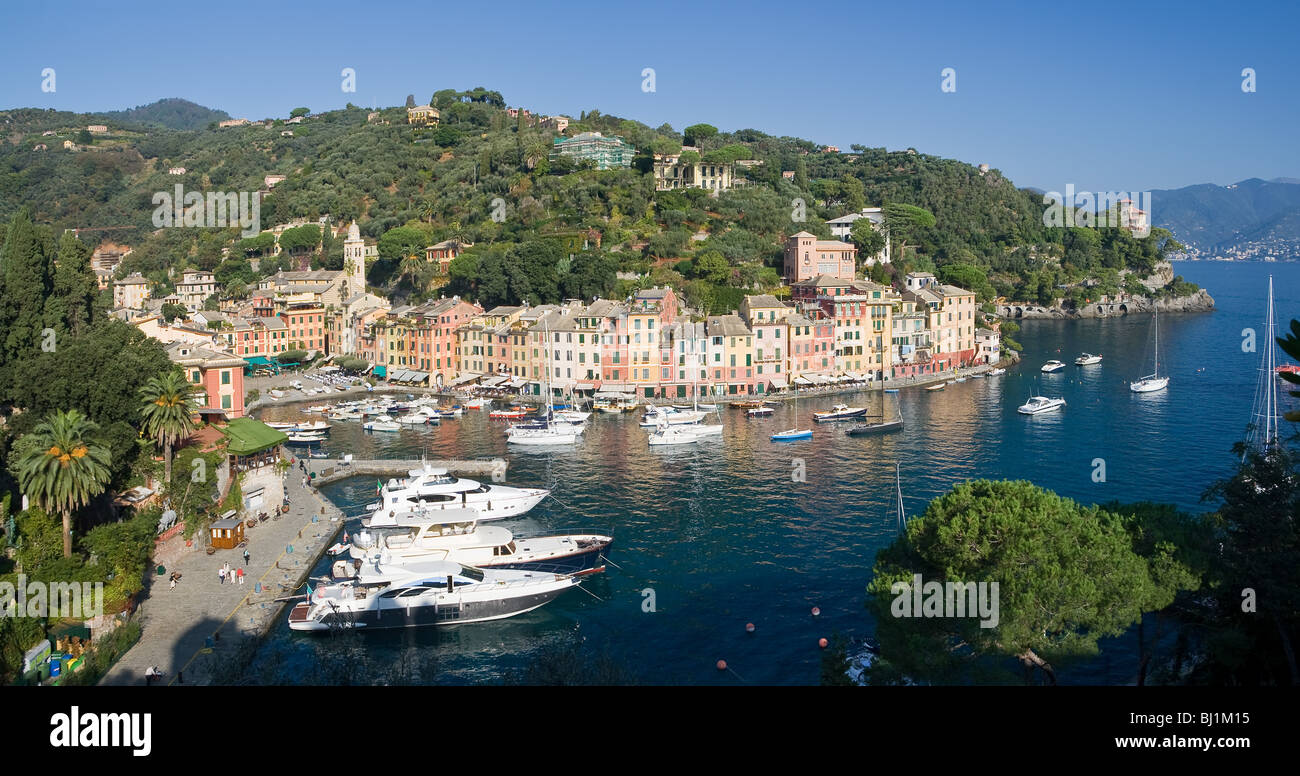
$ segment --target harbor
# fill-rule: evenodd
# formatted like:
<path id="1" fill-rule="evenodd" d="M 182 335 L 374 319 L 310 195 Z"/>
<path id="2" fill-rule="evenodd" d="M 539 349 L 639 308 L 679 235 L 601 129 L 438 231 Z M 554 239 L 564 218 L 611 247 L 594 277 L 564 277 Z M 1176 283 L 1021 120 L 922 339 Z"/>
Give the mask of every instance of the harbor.
<path id="1" fill-rule="evenodd" d="M 818 639 L 834 633 L 869 637 L 874 627 L 861 605 L 874 554 L 896 536 L 895 462 L 907 514 L 920 515 L 929 501 L 959 482 L 974 478 L 1026 479 L 1087 504 L 1152 498 L 1199 513 L 1201 493 L 1233 459 L 1222 440 L 1238 435 L 1246 423 L 1256 363 L 1243 361 L 1241 370 L 1204 370 L 1203 342 L 1234 352 L 1232 334 L 1259 318 L 1264 279 L 1244 280 L 1238 297 L 1227 279 L 1214 276 L 1224 306 L 1214 316 L 1162 316 L 1160 322 L 1161 374 L 1172 375 L 1167 391 L 1136 395 L 1129 383 L 1150 371 L 1149 320 L 1030 321 L 1021 334 L 1026 356 L 1002 375 L 968 379 L 933 392 L 912 385 L 895 392 L 799 392 L 799 403 L 776 401 L 771 415 L 751 417 L 744 410 L 722 407 L 702 422 L 725 427 L 717 439 L 684 446 L 649 446 L 641 412 L 593 415 L 577 444 L 527 450 L 507 443 L 505 422 L 468 409 L 459 419 L 387 433 L 366 432 L 357 421 L 336 422 L 320 449 L 332 459 L 351 453 L 356 459 L 507 460 L 509 485 L 548 488 L 554 493 L 524 516 L 499 523 L 521 535 L 580 529 L 613 536 L 612 567 L 583 586 L 596 597 L 573 592 L 518 618 L 454 628 L 416 628 L 406 635 L 366 634 L 367 651 L 376 661 L 396 660 L 411 643 L 437 657 L 440 673 L 430 683 L 492 682 L 501 672 L 522 667 L 548 645 L 574 631 L 604 648 L 646 682 L 700 684 L 738 681 L 713 667 L 722 658 L 750 683 L 815 684 L 819 658 Z M 1106 640 L 1102 658 L 1082 662 L 1062 674 L 1064 683 L 1123 683 L 1130 678 L 1137 646 L 1128 637 Z M 814 416 L 838 403 L 867 407 L 869 414 L 903 418 L 903 430 L 861 437 L 848 434 L 854 423 L 816 423 Z M 376 477 L 360 476 L 321 483 L 321 494 L 356 515 L 375 499 Z M 280 623 L 267 636 L 262 654 L 303 662 L 327 646 Z M 1069 404 L 1057 412 L 1031 417 L 1016 412 L 1029 395 L 1061 395 Z M 314 418 L 294 406 L 263 409 L 259 416 L 272 421 Z M 1204 454 L 1153 459 L 1146 452 L 1168 447 L 1172 433 L 1178 445 Z M 813 431 L 810 439 L 775 444 L 772 433 L 796 427 Z M 1193 425 L 1177 420 L 1213 400 L 1224 407 Z M 1108 481 L 1092 481 L 1092 460 L 1107 460 Z M 1045 375 L 1039 366 L 1054 358 L 1067 362 L 1065 370 Z M 1105 355 L 1098 365 L 1073 364 L 1085 352 Z M 330 563 L 322 560 L 313 574 L 328 574 Z"/>

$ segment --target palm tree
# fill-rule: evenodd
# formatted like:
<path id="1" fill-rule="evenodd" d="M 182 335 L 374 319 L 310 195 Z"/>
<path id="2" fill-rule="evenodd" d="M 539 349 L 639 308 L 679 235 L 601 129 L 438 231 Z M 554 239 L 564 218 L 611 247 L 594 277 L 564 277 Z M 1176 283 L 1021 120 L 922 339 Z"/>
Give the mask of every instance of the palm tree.
<path id="1" fill-rule="evenodd" d="M 143 431 L 163 447 L 165 462 L 165 483 L 171 483 L 172 453 L 175 445 L 186 438 L 195 427 L 192 417 L 198 408 L 193 387 L 179 370 L 172 370 L 152 379 L 138 391 L 142 401 Z"/>
<path id="2" fill-rule="evenodd" d="M 110 478 L 110 455 L 109 450 L 91 439 L 99 427 L 76 410 L 53 412 L 30 433 L 32 438 L 19 458 L 17 472 L 20 488 L 33 502 L 48 512 L 58 512 L 62 515 L 63 529 L 64 557 L 71 557 L 71 515 L 103 491 Z"/>

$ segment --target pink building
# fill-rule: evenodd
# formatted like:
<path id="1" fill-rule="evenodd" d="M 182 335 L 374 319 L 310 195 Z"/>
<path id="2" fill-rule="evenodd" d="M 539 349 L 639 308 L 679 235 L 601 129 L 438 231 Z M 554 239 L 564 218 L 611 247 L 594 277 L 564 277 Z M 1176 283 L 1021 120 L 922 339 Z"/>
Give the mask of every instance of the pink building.
<path id="1" fill-rule="evenodd" d="M 856 246 L 846 242 L 818 240 L 815 235 L 802 231 L 789 237 L 785 243 L 784 256 L 785 282 L 791 284 L 821 276 L 850 280 L 856 278 Z"/>

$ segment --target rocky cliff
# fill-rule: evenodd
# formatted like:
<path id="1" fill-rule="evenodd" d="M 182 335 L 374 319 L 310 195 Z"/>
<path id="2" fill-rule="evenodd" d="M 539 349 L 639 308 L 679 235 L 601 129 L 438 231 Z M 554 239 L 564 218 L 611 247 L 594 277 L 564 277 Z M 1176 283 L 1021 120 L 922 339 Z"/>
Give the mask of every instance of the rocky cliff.
<path id="1" fill-rule="evenodd" d="M 1163 297 L 1159 298 L 1121 294 L 1114 296 L 1104 296 L 1076 309 L 1059 303 L 1052 306 L 1003 302 L 997 305 L 997 314 L 1006 319 L 1079 318 L 1099 318 L 1148 313 L 1157 310 L 1161 312 L 1206 312 L 1214 309 L 1214 300 L 1204 288 L 1186 297 Z"/>

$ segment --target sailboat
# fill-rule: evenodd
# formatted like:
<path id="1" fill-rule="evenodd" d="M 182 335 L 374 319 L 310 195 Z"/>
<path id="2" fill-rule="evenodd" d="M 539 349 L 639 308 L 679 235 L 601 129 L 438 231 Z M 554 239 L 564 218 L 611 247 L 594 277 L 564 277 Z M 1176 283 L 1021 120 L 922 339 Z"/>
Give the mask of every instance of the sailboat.
<path id="1" fill-rule="evenodd" d="M 795 420 L 795 426 L 791 429 L 775 433 L 771 435 L 770 439 L 775 442 L 794 441 L 802 439 L 807 439 L 812 437 L 812 429 L 798 429 L 798 417 L 797 404 L 798 390 L 794 390 L 794 411 L 793 416 Z"/>
<path id="2" fill-rule="evenodd" d="M 507 441 L 515 444 L 539 446 L 544 445 L 575 444 L 585 427 L 580 420 L 576 423 L 566 420 L 557 420 L 554 414 L 550 383 L 550 372 L 551 368 L 549 328 L 544 326 L 544 334 L 548 348 L 545 353 L 546 357 L 546 381 L 545 385 L 546 397 L 545 407 L 541 421 L 527 424 L 512 424 L 507 431 Z"/>
<path id="3" fill-rule="evenodd" d="M 1155 345 L 1153 363 L 1153 373 L 1131 383 L 1130 387 L 1133 392 L 1142 393 L 1160 391 L 1167 387 L 1169 380 L 1168 376 L 1160 377 L 1158 373 L 1159 353 L 1158 310 L 1153 313 L 1153 323 L 1155 335 Z"/>
<path id="4" fill-rule="evenodd" d="M 1273 280 L 1270 274 L 1263 351 L 1253 404 L 1251 422 L 1247 428 L 1246 447 L 1242 455 L 1243 463 L 1251 450 L 1266 454 L 1279 444 L 1279 410 L 1276 357 L 1276 341 L 1277 336 L 1273 295 Z"/>

